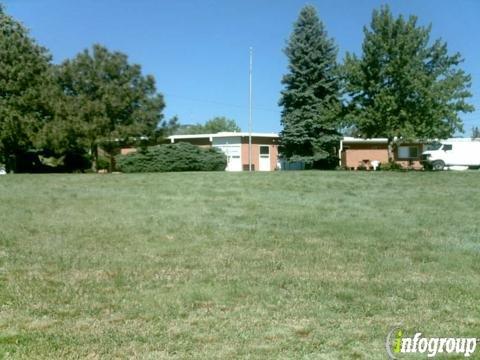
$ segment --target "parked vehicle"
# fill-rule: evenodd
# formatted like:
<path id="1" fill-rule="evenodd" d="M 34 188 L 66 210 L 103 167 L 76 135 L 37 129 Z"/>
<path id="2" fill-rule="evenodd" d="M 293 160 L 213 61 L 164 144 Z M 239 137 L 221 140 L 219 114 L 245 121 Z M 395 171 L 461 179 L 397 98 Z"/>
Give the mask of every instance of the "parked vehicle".
<path id="1" fill-rule="evenodd" d="M 452 139 L 443 141 L 437 144 L 433 148 L 422 153 L 422 163 L 425 168 L 436 170 L 443 170 L 444 168 L 455 167 L 480 167 L 480 141 L 478 140 L 465 139 L 459 140 Z"/>

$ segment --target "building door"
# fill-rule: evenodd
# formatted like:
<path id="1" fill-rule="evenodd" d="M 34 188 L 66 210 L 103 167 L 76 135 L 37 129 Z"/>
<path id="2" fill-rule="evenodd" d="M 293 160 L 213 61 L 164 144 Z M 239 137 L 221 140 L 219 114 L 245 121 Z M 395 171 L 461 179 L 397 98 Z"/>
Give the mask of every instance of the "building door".
<path id="1" fill-rule="evenodd" d="M 227 166 L 226 171 L 242 171 L 242 168 L 241 159 L 240 155 L 233 154 L 229 154 L 228 156 L 227 154 Z"/>
<path id="2" fill-rule="evenodd" d="M 269 171 L 271 170 L 270 157 L 270 150 L 269 152 L 270 147 L 267 145 L 262 145 L 260 146 L 259 157 L 259 171 Z"/>
<path id="3" fill-rule="evenodd" d="M 242 171 L 241 146 L 241 137 L 217 137 L 213 139 L 213 146 L 222 150 L 225 154 L 227 158 L 227 164 L 226 171 Z"/>

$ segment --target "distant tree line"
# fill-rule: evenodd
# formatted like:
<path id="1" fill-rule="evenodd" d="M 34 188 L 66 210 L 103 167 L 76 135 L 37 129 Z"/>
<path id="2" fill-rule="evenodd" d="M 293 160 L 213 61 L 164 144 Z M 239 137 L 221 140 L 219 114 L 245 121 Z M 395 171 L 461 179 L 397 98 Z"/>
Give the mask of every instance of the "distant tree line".
<path id="1" fill-rule="evenodd" d="M 458 67 L 462 61 L 460 53 L 449 55 L 446 43 L 440 40 L 430 41 L 430 27 L 419 26 L 415 15 L 406 18 L 402 16 L 394 17 L 388 6 L 373 11 L 370 27 L 364 27 L 364 38 L 361 56 L 347 53 L 343 64 L 337 63 L 337 48 L 333 40 L 328 35 L 313 6 L 307 6 L 302 9 L 294 27 L 285 51 L 289 61 L 288 73 L 284 76 L 280 104 L 283 108 L 282 113 L 281 152 L 288 159 L 300 159 L 320 167 L 331 167 L 336 161 L 339 140 L 343 132 L 362 137 L 388 137 L 389 158 L 393 159 L 392 149 L 397 139 L 408 140 L 446 138 L 463 129 L 459 113 L 473 111 L 474 107 L 466 102 L 470 95 L 471 77 Z"/>
<path id="2" fill-rule="evenodd" d="M 214 117 L 206 122 L 205 124 L 190 124 L 180 125 L 176 126 L 173 130 L 173 134 L 179 135 L 194 134 L 210 133 L 227 132 L 240 132 L 241 128 L 236 124 L 235 120 L 224 117 Z"/>

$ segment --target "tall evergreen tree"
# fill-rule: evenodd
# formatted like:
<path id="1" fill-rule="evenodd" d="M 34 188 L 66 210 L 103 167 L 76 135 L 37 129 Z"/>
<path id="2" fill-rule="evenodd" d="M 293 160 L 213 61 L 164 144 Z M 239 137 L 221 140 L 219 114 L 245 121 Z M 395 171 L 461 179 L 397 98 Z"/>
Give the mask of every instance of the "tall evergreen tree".
<path id="1" fill-rule="evenodd" d="M 16 170 L 18 160 L 29 150 L 33 147 L 38 134 L 45 122 L 52 118 L 52 107 L 51 100 L 52 80 L 50 68 L 50 57 L 46 50 L 40 46 L 31 38 L 23 25 L 5 13 L 3 6 L 0 3 L 0 162 L 5 162 L 8 170 Z"/>
<path id="2" fill-rule="evenodd" d="M 117 140 L 124 140 L 130 137 L 153 137 L 163 117 L 162 113 L 164 106 L 163 96 L 157 93 L 154 79 L 151 75 L 143 76 L 139 65 L 129 63 L 126 55 L 119 52 L 112 52 L 100 45 L 94 45 L 92 51 L 86 50 L 78 55 L 72 60 L 67 60 L 57 68 L 57 79 L 64 97 L 60 111 L 64 114 L 63 119 L 59 119 L 60 123 L 51 123 L 51 127 L 62 132 L 63 136 L 54 135 L 52 142 L 64 139 L 73 141 L 84 147 L 89 148 L 92 156 L 93 167 L 95 168 L 98 154 L 97 150 L 99 146 L 109 154 L 111 162 L 111 168 L 113 168 L 114 151 L 118 146 Z"/>
<path id="3" fill-rule="evenodd" d="M 473 111 L 473 107 L 466 102 L 471 95 L 468 89 L 472 78 L 457 66 L 462 62 L 461 54 L 448 55 L 447 44 L 439 40 L 430 45 L 430 35 L 431 27 L 422 27 L 417 25 L 417 17 L 411 16 L 406 20 L 401 16 L 395 19 L 386 5 L 379 10 L 374 10 L 370 28 L 364 27 L 363 55 L 359 58 L 347 53 L 345 64 L 346 86 L 347 92 L 351 99 L 348 116 L 358 131 L 365 137 L 385 137 L 389 139 L 389 158 L 393 159 L 393 147 L 395 138 L 407 140 L 442 138 L 450 137 L 456 130 L 462 130 L 462 123 L 458 113 Z"/>
<path id="4" fill-rule="evenodd" d="M 339 132 L 338 115 L 340 107 L 339 94 L 339 84 L 336 61 L 337 49 L 333 40 L 329 38 L 323 24 L 319 19 L 314 6 L 306 6 L 301 11 L 295 24 L 287 46 L 284 51 L 289 61 L 288 72 L 283 78 L 282 82 L 284 88 L 281 94 L 280 104 L 283 108 L 281 120 L 283 127 L 281 134 L 281 152 L 287 159 L 301 159 L 312 162 L 335 156 L 335 147 L 339 139 Z"/>

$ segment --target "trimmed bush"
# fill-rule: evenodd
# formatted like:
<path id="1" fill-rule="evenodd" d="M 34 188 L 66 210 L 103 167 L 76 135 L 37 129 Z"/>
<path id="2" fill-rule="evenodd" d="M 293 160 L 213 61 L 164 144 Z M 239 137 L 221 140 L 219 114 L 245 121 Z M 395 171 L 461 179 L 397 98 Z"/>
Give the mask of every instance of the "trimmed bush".
<path id="1" fill-rule="evenodd" d="M 138 152 L 125 155 L 118 155 L 116 158 L 116 165 L 117 169 L 125 173 L 144 172 L 164 172 L 187 171 L 222 171 L 226 169 L 227 161 L 225 154 L 216 148 L 208 148 L 206 149 L 187 143 L 172 144 L 160 145 L 149 147 Z"/>
<path id="2" fill-rule="evenodd" d="M 110 159 L 103 155 L 99 155 L 98 157 L 96 166 L 98 170 L 108 170 L 110 166 Z"/>
<path id="3" fill-rule="evenodd" d="M 381 163 L 378 169 L 384 171 L 401 171 L 406 170 L 399 164 L 395 162 L 390 162 L 386 163 Z"/>

